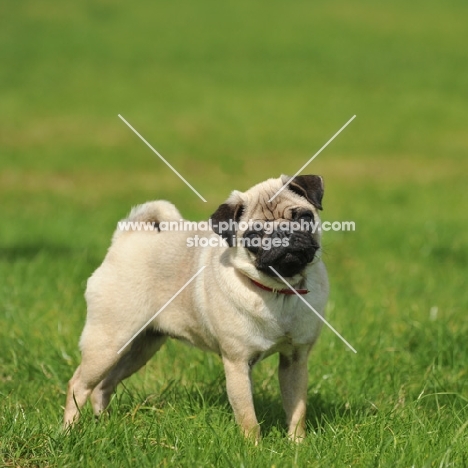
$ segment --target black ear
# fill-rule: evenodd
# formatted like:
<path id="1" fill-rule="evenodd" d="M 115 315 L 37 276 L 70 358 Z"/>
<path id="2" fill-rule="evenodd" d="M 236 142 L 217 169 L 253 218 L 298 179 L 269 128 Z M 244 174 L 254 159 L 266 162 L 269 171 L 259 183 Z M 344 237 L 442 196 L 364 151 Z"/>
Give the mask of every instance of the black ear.
<path id="1" fill-rule="evenodd" d="M 288 188 L 294 192 L 304 197 L 319 210 L 322 210 L 322 200 L 324 192 L 324 186 L 322 177 L 317 175 L 301 175 L 297 176 L 289 183 Z"/>
<path id="2" fill-rule="evenodd" d="M 226 239 L 230 247 L 234 246 L 234 238 L 236 233 L 235 224 L 237 224 L 244 210 L 243 204 L 221 204 L 212 216 L 210 217 L 212 224 L 213 231 L 225 239 Z"/>

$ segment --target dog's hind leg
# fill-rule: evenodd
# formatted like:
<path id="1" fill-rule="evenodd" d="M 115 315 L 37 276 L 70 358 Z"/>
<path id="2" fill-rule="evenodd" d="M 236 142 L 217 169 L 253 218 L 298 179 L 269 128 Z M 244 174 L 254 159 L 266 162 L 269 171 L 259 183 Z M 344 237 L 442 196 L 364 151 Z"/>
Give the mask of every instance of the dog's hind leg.
<path id="1" fill-rule="evenodd" d="M 98 415 L 108 406 L 112 393 L 120 382 L 130 376 L 144 366 L 149 359 L 157 352 L 167 339 L 167 336 L 148 330 L 137 337 L 129 346 L 130 350 L 123 355 L 112 369 L 107 375 L 94 389 L 91 394 L 91 401 L 94 413 Z"/>
<path id="2" fill-rule="evenodd" d="M 122 354 L 118 354 L 121 344 L 121 340 L 116 340 L 111 336 L 100 336 L 99 340 L 94 339 L 95 334 L 90 329 L 85 327 L 81 342 L 82 354 L 82 361 L 69 382 L 64 417 L 64 428 L 68 427 L 78 420 L 81 409 L 93 392 L 92 400 L 94 412 L 98 414 L 105 408 L 112 392 L 119 381 L 127 377 L 143 366 L 164 342 L 166 337 L 162 335 L 150 334 L 144 332 L 135 339 Z"/>
<path id="3" fill-rule="evenodd" d="M 98 385 L 119 360 L 120 356 L 117 354 L 118 348 L 116 348 L 111 336 L 100 336 L 99 340 L 82 340 L 81 346 L 82 350 L 82 360 L 68 384 L 68 389 L 64 417 L 64 426 L 65 428 L 73 424 L 79 417 L 81 409 L 94 388 Z"/>

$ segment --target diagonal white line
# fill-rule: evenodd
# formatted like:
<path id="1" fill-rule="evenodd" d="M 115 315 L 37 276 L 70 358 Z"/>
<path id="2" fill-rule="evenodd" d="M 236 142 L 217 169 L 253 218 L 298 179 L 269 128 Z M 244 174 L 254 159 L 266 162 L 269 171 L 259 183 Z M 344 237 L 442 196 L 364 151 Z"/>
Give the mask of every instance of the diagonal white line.
<path id="1" fill-rule="evenodd" d="M 305 300 L 278 272 L 271 266 L 268 267 L 296 294 L 298 298 L 312 310 L 322 322 L 326 324 L 354 353 L 357 353 L 356 349 L 328 322 L 316 311 L 314 307 Z"/>
<path id="2" fill-rule="evenodd" d="M 207 201 L 188 181 L 168 162 L 144 137 L 125 119 L 122 115 L 118 114 L 118 116 L 137 136 L 157 155 L 176 175 L 196 194 L 202 201 L 207 202 Z"/>
<path id="3" fill-rule="evenodd" d="M 159 311 L 144 324 L 132 337 L 116 354 L 120 354 L 150 323 L 185 289 L 207 266 L 202 266 L 176 293 L 161 307 Z"/>
<path id="4" fill-rule="evenodd" d="M 270 202 L 280 194 L 294 179 L 300 173 L 331 143 L 356 117 L 355 114 L 346 124 L 342 126 L 340 130 L 335 133 L 320 149 L 320 150 L 315 153 L 294 175 L 294 176 L 290 178 L 288 182 L 281 187 L 268 201 Z"/>

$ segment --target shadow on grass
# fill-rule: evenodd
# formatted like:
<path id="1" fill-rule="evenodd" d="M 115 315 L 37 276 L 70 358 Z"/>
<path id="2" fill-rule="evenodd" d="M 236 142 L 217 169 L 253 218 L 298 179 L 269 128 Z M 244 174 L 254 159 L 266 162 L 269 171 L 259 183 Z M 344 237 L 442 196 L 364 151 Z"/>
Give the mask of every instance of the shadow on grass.
<path id="1" fill-rule="evenodd" d="M 0 247 L 0 261 L 4 261 L 12 263 L 23 260 L 30 261 L 42 255 L 47 257 L 58 258 L 64 258 L 82 256 L 86 256 L 88 261 L 91 263 L 98 263 L 99 259 L 94 253 L 87 249 L 56 244 L 48 243 L 44 242 L 44 243 L 16 245 Z"/>
<path id="2" fill-rule="evenodd" d="M 59 256 L 61 257 L 73 255 L 77 251 L 69 247 L 49 244 L 40 244 L 34 245 L 20 245 L 5 247 L 0 247 L 0 259 L 12 262 L 23 259 L 28 260 L 34 259 L 36 257 L 41 254 L 49 255 L 54 257 Z"/>
<path id="3" fill-rule="evenodd" d="M 307 427 L 315 432 L 319 432 L 327 426 L 337 420 L 343 419 L 347 414 L 352 415 L 344 402 L 328 401 L 319 394 L 313 395 L 309 395 L 307 405 Z M 281 431 L 286 437 L 287 432 L 287 428 L 284 411 L 282 405 L 281 398 L 276 396 L 263 394 L 256 396 L 256 412 L 262 427 L 262 433 L 265 435 L 271 432 Z"/>
<path id="4" fill-rule="evenodd" d="M 230 416 L 234 425 L 234 416 L 226 393 L 224 373 L 220 372 L 209 382 L 202 382 L 188 386 L 181 385 L 177 379 L 170 380 L 160 393 L 146 394 L 134 388 L 130 389 L 122 385 L 124 391 L 120 394 L 119 403 L 120 411 L 127 411 L 132 412 L 136 406 L 145 402 L 142 406 L 152 406 L 161 409 L 167 406 L 176 408 L 181 404 L 183 413 L 196 414 L 202 411 L 208 411 L 208 416 L 213 411 L 226 413 Z M 353 413 L 361 411 L 354 407 L 352 413 L 344 402 L 329 401 L 320 394 L 314 394 L 308 396 L 307 425 L 309 431 L 320 432 L 336 421 L 343 420 L 347 415 L 351 418 Z M 254 392 L 255 408 L 263 436 L 280 433 L 286 438 L 287 428 L 280 395 L 269 392 L 264 393 Z M 361 412 L 366 412 L 364 407 Z"/>

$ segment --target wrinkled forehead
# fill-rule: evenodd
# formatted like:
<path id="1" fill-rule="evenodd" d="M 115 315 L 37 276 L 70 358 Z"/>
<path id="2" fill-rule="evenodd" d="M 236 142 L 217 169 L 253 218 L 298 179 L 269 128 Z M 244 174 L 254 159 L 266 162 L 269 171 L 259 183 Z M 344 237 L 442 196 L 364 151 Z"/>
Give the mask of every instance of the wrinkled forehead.
<path id="1" fill-rule="evenodd" d="M 252 220 L 268 220 L 291 219 L 293 211 L 301 208 L 310 210 L 316 213 L 315 208 L 306 199 L 286 188 L 279 193 L 272 201 L 268 201 L 276 195 L 283 186 L 282 182 L 278 180 L 271 180 L 258 185 L 249 190 L 241 195 L 243 199 L 244 210 L 242 218 Z"/>

